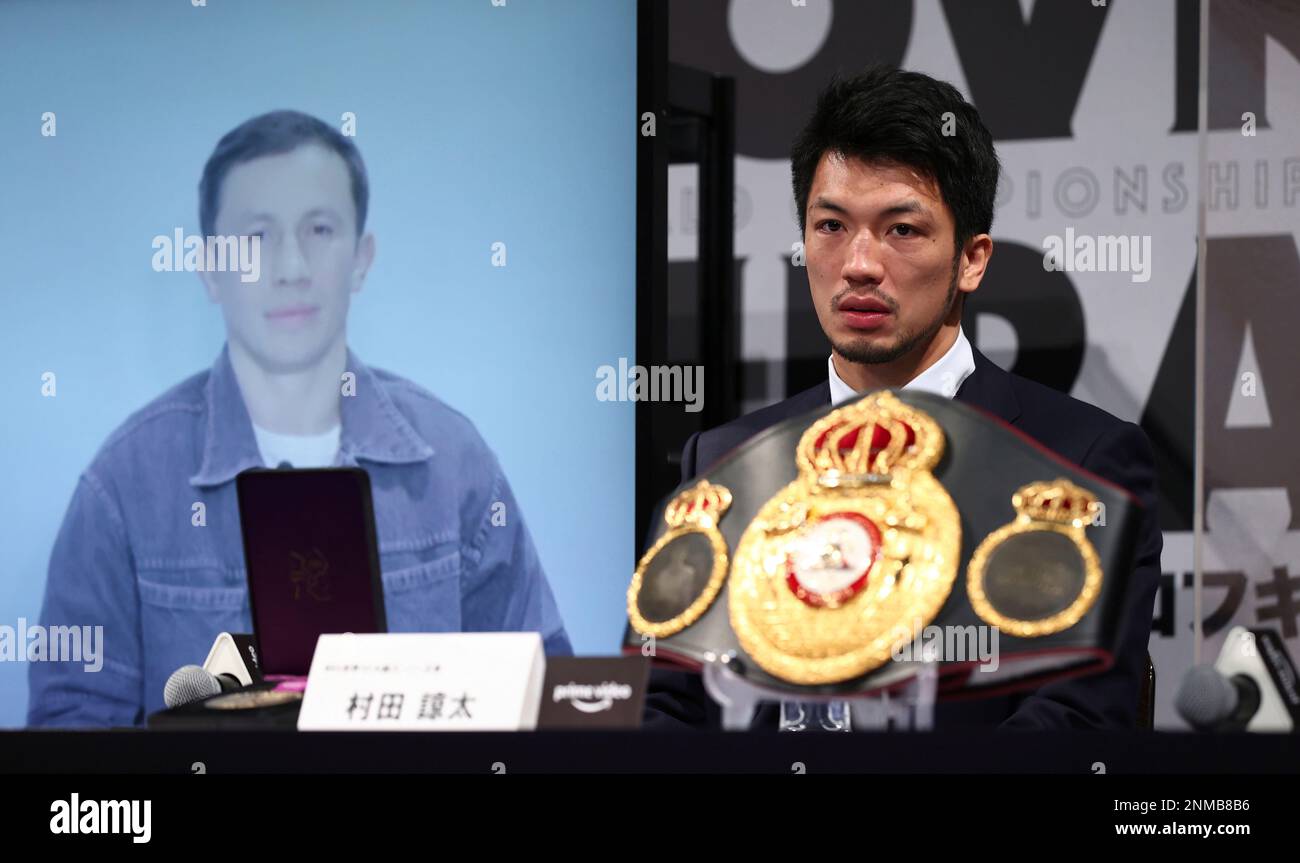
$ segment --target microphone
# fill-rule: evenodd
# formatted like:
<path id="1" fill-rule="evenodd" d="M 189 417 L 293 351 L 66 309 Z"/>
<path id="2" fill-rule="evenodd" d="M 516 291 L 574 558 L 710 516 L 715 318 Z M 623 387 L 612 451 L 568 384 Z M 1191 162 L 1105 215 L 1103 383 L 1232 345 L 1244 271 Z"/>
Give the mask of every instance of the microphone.
<path id="1" fill-rule="evenodd" d="M 1175 701 L 1176 710 L 1193 728 L 1204 731 L 1227 732 L 1239 731 L 1288 732 L 1300 729 L 1300 691 L 1297 687 L 1297 672 L 1279 636 L 1271 630 L 1250 630 L 1238 626 L 1231 629 L 1214 664 L 1192 667 L 1184 677 Z"/>
<path id="2" fill-rule="evenodd" d="M 1191 668 L 1183 679 L 1176 701 L 1178 713 L 1197 730 L 1243 730 L 1259 709 L 1261 698 L 1259 686 L 1248 675 L 1236 674 L 1229 678 L 1207 664 Z"/>
<path id="3" fill-rule="evenodd" d="M 243 688 L 243 683 L 231 674 L 214 674 L 197 665 L 186 665 L 174 672 L 166 683 L 164 691 L 164 702 L 169 709 L 224 692 L 230 692 Z"/>

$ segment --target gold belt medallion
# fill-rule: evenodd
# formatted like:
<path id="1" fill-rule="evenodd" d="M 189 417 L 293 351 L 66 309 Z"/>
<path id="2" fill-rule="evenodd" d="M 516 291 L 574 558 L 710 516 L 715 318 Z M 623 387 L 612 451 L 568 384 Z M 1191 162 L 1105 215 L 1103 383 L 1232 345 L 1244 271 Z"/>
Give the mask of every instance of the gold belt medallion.
<path id="1" fill-rule="evenodd" d="M 664 517 L 669 529 L 639 561 L 627 594 L 628 615 L 633 628 L 642 635 L 666 637 L 690 626 L 704 614 L 719 593 L 726 578 L 728 562 L 727 546 L 716 525 L 732 502 L 732 494 L 724 487 L 704 480 L 678 494 L 666 507 Z"/>
<path id="2" fill-rule="evenodd" d="M 955 582 L 960 552 L 960 520 L 953 501 L 931 472 L 945 450 L 944 430 L 930 416 L 883 391 L 836 410 L 814 423 L 801 437 L 796 455 L 800 476 L 768 501 L 747 528 L 737 548 L 728 592 L 731 623 L 742 647 L 765 671 L 787 682 L 808 685 L 842 682 L 864 674 L 888 661 L 894 647 L 912 640 L 938 613 Z"/>
<path id="3" fill-rule="evenodd" d="M 1097 553 L 1085 534 L 1085 527 L 1092 522 L 1100 507 L 1094 494 L 1063 478 L 1050 482 L 1029 483 L 1016 491 L 1011 500 L 1018 517 L 987 536 L 973 554 L 968 568 L 967 591 L 972 607 L 982 619 L 1013 636 L 1029 638 L 1052 634 L 1074 626 L 1095 603 L 1101 587 L 1103 575 Z"/>

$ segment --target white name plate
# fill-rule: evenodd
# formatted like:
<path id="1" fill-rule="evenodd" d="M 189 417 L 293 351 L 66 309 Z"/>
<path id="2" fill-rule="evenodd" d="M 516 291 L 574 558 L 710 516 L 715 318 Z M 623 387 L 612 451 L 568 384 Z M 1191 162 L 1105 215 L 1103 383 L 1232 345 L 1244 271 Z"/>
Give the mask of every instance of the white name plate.
<path id="1" fill-rule="evenodd" d="M 298 721 L 299 731 L 505 731 L 532 730 L 536 725 L 545 670 L 545 657 L 539 633 L 424 633 L 330 634 L 320 636 L 313 658 Z"/>

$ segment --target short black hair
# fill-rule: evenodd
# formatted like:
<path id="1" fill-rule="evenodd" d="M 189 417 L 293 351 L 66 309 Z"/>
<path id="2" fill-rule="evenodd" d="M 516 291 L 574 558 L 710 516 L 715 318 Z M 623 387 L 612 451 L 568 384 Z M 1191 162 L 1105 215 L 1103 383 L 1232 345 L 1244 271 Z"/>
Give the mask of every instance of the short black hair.
<path id="1" fill-rule="evenodd" d="M 875 65 L 852 77 L 835 76 L 819 95 L 813 115 L 793 143 L 791 156 L 793 188 L 801 233 L 805 230 L 807 203 L 817 166 L 826 152 L 868 161 L 891 161 L 907 166 L 935 179 L 943 199 L 954 215 L 956 245 L 958 252 L 973 235 L 990 232 L 1000 167 L 991 135 L 976 111 L 952 85 L 917 72 Z M 943 135 L 946 112 L 953 112 L 955 134 Z"/>
<path id="2" fill-rule="evenodd" d="M 205 165 L 199 185 L 199 214 L 202 233 L 206 236 L 213 236 L 223 180 L 232 167 L 263 156 L 287 153 L 307 144 L 320 145 L 339 155 L 344 161 L 350 174 L 352 198 L 356 212 L 358 237 L 362 234 L 367 214 L 368 202 L 368 182 L 365 166 L 359 151 L 349 138 L 319 119 L 298 111 L 278 110 L 249 119 L 222 137 Z"/>

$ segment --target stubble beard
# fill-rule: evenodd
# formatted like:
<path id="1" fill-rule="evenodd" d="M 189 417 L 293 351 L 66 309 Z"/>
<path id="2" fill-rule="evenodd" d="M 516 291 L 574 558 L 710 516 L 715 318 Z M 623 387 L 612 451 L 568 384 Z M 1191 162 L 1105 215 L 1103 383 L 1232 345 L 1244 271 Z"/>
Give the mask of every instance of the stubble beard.
<path id="1" fill-rule="evenodd" d="M 831 340 L 834 351 L 849 362 L 867 365 L 872 365 L 892 362 L 906 355 L 920 345 L 928 344 L 934 337 L 949 315 L 957 293 L 959 255 L 954 264 L 944 305 L 936 317 L 923 328 L 901 332 L 893 344 L 883 345 L 873 343 L 866 339 L 858 341 Z M 832 300 L 832 312 L 836 304 Z"/>

